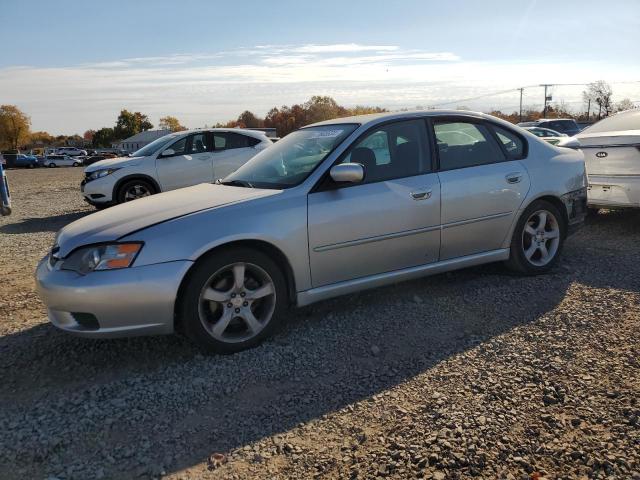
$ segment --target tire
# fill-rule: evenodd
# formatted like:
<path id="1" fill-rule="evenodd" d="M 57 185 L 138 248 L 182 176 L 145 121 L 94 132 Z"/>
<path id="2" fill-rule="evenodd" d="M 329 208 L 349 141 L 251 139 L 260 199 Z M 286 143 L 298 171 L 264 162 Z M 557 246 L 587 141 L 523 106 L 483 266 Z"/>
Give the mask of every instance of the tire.
<path id="1" fill-rule="evenodd" d="M 81 165 L 77 162 L 75 162 L 71 165 L 74 167 L 77 167 Z"/>
<path id="2" fill-rule="evenodd" d="M 548 272 L 556 263 L 562 250 L 567 231 L 566 220 L 557 207 L 547 201 L 539 200 L 534 202 L 523 212 L 516 225 L 510 247 L 510 258 L 506 263 L 508 268 L 518 273 L 526 275 L 535 275 Z M 540 225 L 540 221 L 544 218 L 545 222 L 544 229 Z"/>
<path id="3" fill-rule="evenodd" d="M 58 166 L 54 163 L 49 163 L 48 166 L 50 168 L 55 168 Z"/>
<path id="4" fill-rule="evenodd" d="M 243 247 L 220 250 L 204 258 L 197 263 L 183 286 L 178 309 L 178 325 L 185 335 L 207 353 L 231 354 L 256 346 L 277 330 L 288 304 L 286 281 L 283 273 L 271 258 L 258 251 Z M 258 297 L 252 300 L 252 292 L 257 292 Z M 237 267 L 244 265 L 242 271 Z M 242 281 L 237 280 L 241 275 Z"/>
<path id="5" fill-rule="evenodd" d="M 148 181 L 140 179 L 134 179 L 125 182 L 117 189 L 116 200 L 118 204 L 124 203 L 130 201 L 147 196 L 155 194 L 156 191 L 152 184 Z M 140 194 L 135 195 L 136 190 Z"/>

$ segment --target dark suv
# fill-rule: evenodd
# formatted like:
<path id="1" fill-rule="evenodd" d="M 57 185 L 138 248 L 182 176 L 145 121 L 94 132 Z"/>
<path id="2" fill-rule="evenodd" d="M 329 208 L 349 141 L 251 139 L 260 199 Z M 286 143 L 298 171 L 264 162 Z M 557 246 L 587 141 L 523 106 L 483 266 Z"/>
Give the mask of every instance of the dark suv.
<path id="1" fill-rule="evenodd" d="M 523 122 L 516 124 L 521 127 L 538 127 L 550 129 L 570 136 L 576 135 L 581 130 L 574 119 L 540 119 L 535 121 Z"/>

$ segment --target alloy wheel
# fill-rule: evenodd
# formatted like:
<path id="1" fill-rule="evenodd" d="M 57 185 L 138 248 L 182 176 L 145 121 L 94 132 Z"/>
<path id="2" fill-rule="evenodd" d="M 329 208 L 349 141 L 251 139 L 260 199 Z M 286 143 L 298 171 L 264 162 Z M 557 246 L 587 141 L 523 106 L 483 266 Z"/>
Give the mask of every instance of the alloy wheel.
<path id="1" fill-rule="evenodd" d="M 214 273 L 205 283 L 200 293 L 198 309 L 200 321 L 207 332 L 216 340 L 227 343 L 236 343 L 246 341 L 256 336 L 267 326 L 273 315 L 276 305 L 276 289 L 273 281 L 267 272 L 258 266 L 250 263 L 238 262 L 226 266 Z"/>
<path id="2" fill-rule="evenodd" d="M 553 260 L 558 250 L 560 243 L 560 226 L 554 214 L 546 210 L 538 210 L 531 215 L 525 224 L 522 237 L 522 247 L 525 258 L 533 265 L 540 267 L 547 265 Z"/>
<path id="3" fill-rule="evenodd" d="M 152 195 L 150 189 L 144 185 L 138 184 L 134 184 L 129 187 L 126 191 L 124 197 L 124 201 L 126 202 Z"/>

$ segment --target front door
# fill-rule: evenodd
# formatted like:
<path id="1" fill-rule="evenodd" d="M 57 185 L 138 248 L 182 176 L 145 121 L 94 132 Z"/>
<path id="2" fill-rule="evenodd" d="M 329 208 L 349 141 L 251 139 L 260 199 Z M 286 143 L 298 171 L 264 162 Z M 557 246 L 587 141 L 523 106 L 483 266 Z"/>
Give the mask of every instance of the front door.
<path id="1" fill-rule="evenodd" d="M 198 184 L 213 182 L 213 152 L 206 133 L 202 132 L 184 137 L 164 148 L 174 150 L 170 155 L 160 154 L 156 161 L 156 165 L 158 176 L 162 190 L 166 191 Z"/>
<path id="2" fill-rule="evenodd" d="M 502 128 L 481 122 L 455 120 L 434 122 L 434 130 L 439 154 L 442 212 L 442 242 L 440 259 L 444 260 L 499 249 L 503 244 L 518 211 L 528 191 L 530 183 L 526 168 L 518 159 L 524 154 L 524 143 L 520 137 Z"/>
<path id="3" fill-rule="evenodd" d="M 437 173 L 433 173 L 424 120 L 413 120 L 393 123 L 374 128 L 355 144 L 341 161 L 363 164 L 365 172 L 365 180 L 358 185 L 339 186 L 326 181 L 323 188 L 308 196 L 308 222 L 309 250 L 312 281 L 314 287 L 438 261 L 440 242 L 440 186 Z"/>

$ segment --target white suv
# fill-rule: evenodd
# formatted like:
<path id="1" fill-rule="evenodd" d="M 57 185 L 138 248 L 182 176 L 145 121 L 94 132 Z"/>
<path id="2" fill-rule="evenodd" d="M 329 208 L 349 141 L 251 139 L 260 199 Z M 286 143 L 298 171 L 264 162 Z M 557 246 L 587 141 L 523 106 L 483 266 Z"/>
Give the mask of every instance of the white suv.
<path id="1" fill-rule="evenodd" d="M 85 168 L 85 177 L 81 184 L 81 190 L 86 201 L 98 208 L 114 205 L 161 192 L 203 183 L 211 183 L 232 173 L 259 152 L 272 144 L 271 140 L 262 132 L 242 129 L 225 129 L 216 128 L 173 133 L 160 138 L 133 153 L 130 157 L 101 160 Z"/>
<path id="2" fill-rule="evenodd" d="M 81 155 L 86 156 L 88 151 L 80 149 L 76 147 L 59 147 L 56 152 L 58 155 L 79 156 Z"/>

